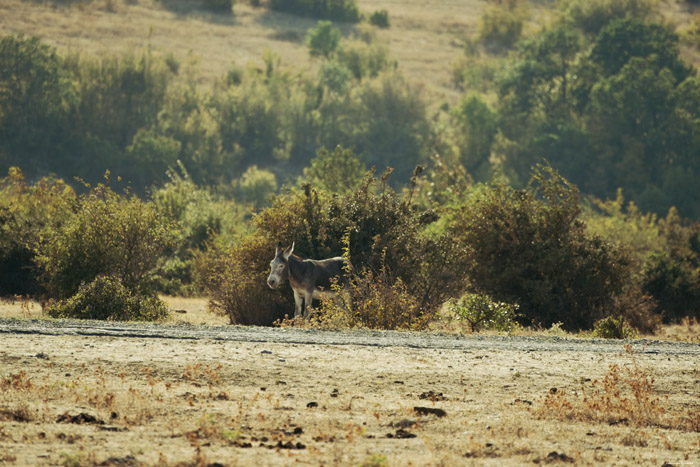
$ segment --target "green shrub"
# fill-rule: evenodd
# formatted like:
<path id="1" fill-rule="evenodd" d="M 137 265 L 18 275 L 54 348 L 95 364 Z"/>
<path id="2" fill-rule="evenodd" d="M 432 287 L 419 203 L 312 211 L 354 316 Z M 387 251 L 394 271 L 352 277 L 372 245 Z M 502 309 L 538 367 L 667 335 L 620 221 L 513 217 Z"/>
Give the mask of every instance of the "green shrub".
<path id="1" fill-rule="evenodd" d="M 70 216 L 70 209 L 75 199 L 75 194 L 72 188 L 59 179 L 43 178 L 31 186 L 27 183 L 23 173 L 16 166 L 9 169 L 8 176 L 0 180 L 0 295 L 40 295 L 44 292 L 35 262 L 36 248 L 46 228 L 58 225 Z"/>
<path id="2" fill-rule="evenodd" d="M 268 204 L 268 200 L 277 190 L 277 181 L 274 173 L 268 170 L 260 169 L 255 165 L 248 167 L 239 180 L 235 181 L 235 191 L 239 196 L 242 201 L 249 203 L 256 207 L 262 207 Z"/>
<path id="3" fill-rule="evenodd" d="M 174 232 L 172 224 L 162 220 L 154 206 L 144 202 L 135 196 L 121 196 L 115 193 L 107 186 L 101 184 L 79 197 L 73 208 L 75 213 L 62 224 L 44 232 L 45 238 L 38 246 L 37 261 L 42 270 L 42 279 L 52 297 L 64 299 L 74 295 L 82 283 L 90 283 L 97 277 L 103 275 L 115 277 L 129 290 L 140 293 L 152 293 L 155 272 L 166 250 L 174 245 Z"/>
<path id="4" fill-rule="evenodd" d="M 332 299 L 324 300 L 321 309 L 321 313 L 316 319 L 320 327 L 333 328 L 363 328 L 392 330 L 399 329 L 421 330 L 427 327 L 432 317 L 430 313 L 424 313 L 416 297 L 409 292 L 408 288 L 401 279 L 394 279 L 385 267 L 375 274 L 370 268 L 359 274 L 352 274 L 349 283 L 343 288 L 336 288 L 337 295 Z"/>
<path id="5" fill-rule="evenodd" d="M 478 96 L 470 95 L 463 98 L 458 105 L 454 108 L 452 113 L 457 130 L 456 140 L 458 147 L 460 161 L 472 176 L 478 181 L 485 181 L 491 179 L 492 173 L 490 158 L 492 148 L 498 130 L 496 113 Z"/>
<path id="6" fill-rule="evenodd" d="M 630 327 L 626 325 L 624 319 L 611 316 L 599 320 L 594 323 L 593 337 L 608 339 L 632 339 L 638 336 L 636 332 Z"/>
<path id="7" fill-rule="evenodd" d="M 370 15 L 369 20 L 370 24 L 374 25 L 381 28 L 390 28 L 389 12 L 385 9 L 380 9 L 382 10 L 377 10 Z"/>
<path id="8" fill-rule="evenodd" d="M 383 45 L 373 41 L 369 43 L 361 40 L 343 40 L 337 50 L 336 57 L 338 61 L 349 69 L 354 77 L 358 80 L 368 77 L 376 77 L 383 71 L 392 69 L 392 67 L 396 67 L 396 63 L 390 59 L 387 47 Z"/>
<path id="9" fill-rule="evenodd" d="M 637 18 L 644 19 L 648 17 L 653 13 L 654 9 L 655 0 L 569 0 L 562 3 L 562 8 L 565 20 L 568 20 L 588 33 L 596 34 L 608 24 L 616 19 L 625 18 Z"/>
<path id="10" fill-rule="evenodd" d="M 203 255 L 198 264 L 199 274 L 206 286 L 210 297 L 210 309 L 228 318 L 231 324 L 252 325 L 271 325 L 278 320 L 293 315 L 294 306 L 293 295 L 290 288 L 285 286 L 273 291 L 268 286 L 266 280 L 269 273 L 269 262 L 273 259 L 276 243 L 262 238 L 254 233 L 243 238 L 236 246 L 225 243 L 217 244 Z"/>
<path id="11" fill-rule="evenodd" d="M 516 319 L 518 306 L 501 302 L 496 302 L 486 295 L 474 294 L 468 294 L 456 301 L 452 301 L 449 305 L 449 310 L 460 320 L 464 321 L 469 325 L 471 332 L 478 332 L 481 330 L 494 330 L 502 332 L 510 332 L 518 326 Z"/>
<path id="12" fill-rule="evenodd" d="M 122 284 L 118 278 L 104 276 L 100 276 L 90 283 L 81 285 L 75 295 L 59 302 L 50 304 L 47 308 L 47 314 L 53 318 L 67 318 L 122 321 L 155 321 L 167 318 L 169 313 L 167 307 L 158 297 L 134 293 Z"/>
<path id="13" fill-rule="evenodd" d="M 629 278 L 629 258 L 624 251 L 594 236 L 589 236 L 581 219 L 577 189 L 569 184 L 551 168 L 541 166 L 536 169 L 528 189 L 516 190 L 503 184 L 493 184 L 476 191 L 462 206 L 451 226 L 455 239 L 467 249 L 470 284 L 475 292 L 488 295 L 498 301 L 519 304 L 525 324 L 537 324 L 548 327 L 557 322 L 562 322 L 566 330 L 589 328 L 612 304 L 615 296 Z"/>
<path id="14" fill-rule="evenodd" d="M 360 21 L 361 15 L 355 0 L 269 0 L 268 4 L 271 9 L 279 11 L 287 12 L 292 14 L 336 21 L 352 22 L 354 23 Z"/>
<path id="15" fill-rule="evenodd" d="M 173 247 L 169 249 L 162 265 L 158 270 L 155 278 L 157 291 L 173 295 L 192 295 L 203 291 L 196 275 L 196 263 L 198 255 L 207 248 L 220 234 L 229 234 L 244 225 L 243 218 L 247 209 L 233 201 L 214 195 L 209 188 L 198 187 L 191 179 L 188 172 L 180 165 L 180 171 L 168 170 L 169 181 L 152 193 L 152 202 L 160 217 L 164 221 L 178 226 Z"/>
<path id="16" fill-rule="evenodd" d="M 44 167 L 58 171 L 61 165 L 56 160 L 62 149 L 73 149 L 73 113 L 77 100 L 76 90 L 64 61 L 53 48 L 43 43 L 38 37 L 26 38 L 22 36 L 8 35 L 0 38 L 0 104 L 0 165 L 3 171 L 14 165 L 27 169 L 30 177 L 44 175 L 35 168 Z"/>

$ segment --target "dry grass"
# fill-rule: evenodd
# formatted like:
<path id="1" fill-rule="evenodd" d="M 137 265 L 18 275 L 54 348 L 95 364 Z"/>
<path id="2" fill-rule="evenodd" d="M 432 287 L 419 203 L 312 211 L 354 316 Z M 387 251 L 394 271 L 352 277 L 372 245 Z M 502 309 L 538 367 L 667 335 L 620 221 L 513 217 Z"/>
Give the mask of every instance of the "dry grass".
<path id="1" fill-rule="evenodd" d="M 605 368 L 631 368 L 632 374 L 620 369 L 621 378 L 645 380 L 634 368 L 654 368 L 654 397 L 662 401 L 666 411 L 659 416 L 697 413 L 697 356 L 668 357 L 651 354 L 600 354 L 587 352 L 537 353 L 435 350 L 173 340 L 5 335 L 0 353 L 0 454 L 0 464 L 133 465 L 205 465 L 216 462 L 226 465 L 363 465 L 518 465 L 568 460 L 580 464 L 633 465 L 660 465 L 697 459 L 700 443 L 697 427 L 659 423 L 611 423 L 603 417 L 559 417 L 560 411 L 540 413 L 538 397 L 556 387 L 563 393 L 572 394 L 584 379 L 605 380 Z M 639 370 L 650 379 L 652 370 Z"/>
<path id="2" fill-rule="evenodd" d="M 183 62 L 194 56 L 198 60 L 202 82 L 208 85 L 224 74 L 233 61 L 241 65 L 250 62 L 262 65 L 261 55 L 267 48 L 281 55 L 283 64 L 300 69 L 314 68 L 317 64 L 310 58 L 304 42 L 306 31 L 315 25 L 315 20 L 253 8 L 245 2 L 237 2 L 233 16 L 227 17 L 184 8 L 176 2 L 165 2 L 171 9 L 163 8 L 162 3 L 151 0 L 101 0 L 78 2 L 66 5 L 18 0 L 4 0 L 0 5 L 0 34 L 19 33 L 39 35 L 49 43 L 60 48 L 95 54 L 104 52 L 115 53 L 151 46 L 165 52 L 171 52 Z M 461 37 L 473 35 L 483 4 L 477 0 L 456 0 L 430 3 L 416 1 L 381 0 L 376 2 L 358 1 L 362 10 L 371 11 L 384 8 L 390 12 L 392 27 L 386 30 L 371 28 L 380 40 L 388 44 L 403 70 L 414 82 L 423 84 L 435 98 L 444 95 L 453 98 L 457 95 L 450 82 L 449 63 L 461 53 Z M 344 34 L 351 34 L 351 27 L 344 27 Z M 358 33 L 362 27 L 354 27 Z"/>
<path id="3" fill-rule="evenodd" d="M 628 343 L 625 347 L 625 353 L 630 361 L 621 367 L 618 363 L 609 364 L 609 370 L 601 381 L 596 379 L 584 382 L 580 388 L 580 394 L 577 390 L 570 394 L 563 390 L 552 388 L 534 412 L 541 418 L 554 418 L 615 425 L 630 425 L 638 428 L 661 427 L 697 433 L 700 429 L 700 406 L 682 408 L 675 410 L 669 410 L 668 398 L 657 395 L 655 388 L 655 379 L 651 370 L 642 368 L 638 362 L 639 354 Z"/>

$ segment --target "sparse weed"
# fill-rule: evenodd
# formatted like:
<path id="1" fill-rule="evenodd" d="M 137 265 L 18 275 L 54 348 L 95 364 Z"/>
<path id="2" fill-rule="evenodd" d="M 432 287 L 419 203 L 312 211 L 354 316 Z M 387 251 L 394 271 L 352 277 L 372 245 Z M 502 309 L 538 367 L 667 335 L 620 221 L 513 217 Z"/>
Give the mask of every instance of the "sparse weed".
<path id="1" fill-rule="evenodd" d="M 389 466 L 387 457 L 381 454 L 371 453 L 360 465 L 360 467 L 385 467 Z"/>
<path id="2" fill-rule="evenodd" d="M 545 331 L 547 335 L 551 336 L 562 337 L 566 336 L 566 332 L 563 328 L 562 330 L 563 323 L 561 322 L 557 322 L 552 324 L 552 325 L 549 329 Z"/>
<path id="3" fill-rule="evenodd" d="M 700 410 L 688 411 L 669 411 L 667 401 L 656 395 L 654 388 L 654 377 L 637 363 L 636 353 L 628 343 L 624 350 L 630 358 L 630 363 L 621 367 L 616 364 L 611 364 L 607 373 L 602 381 L 593 380 L 590 387 L 582 387 L 580 395 L 576 392 L 570 393 L 553 387 L 544 398 L 541 405 L 534 413 L 539 418 L 552 418 L 604 423 L 611 425 L 632 425 L 638 427 L 659 427 L 672 428 L 684 431 L 697 431 L 700 426 Z"/>

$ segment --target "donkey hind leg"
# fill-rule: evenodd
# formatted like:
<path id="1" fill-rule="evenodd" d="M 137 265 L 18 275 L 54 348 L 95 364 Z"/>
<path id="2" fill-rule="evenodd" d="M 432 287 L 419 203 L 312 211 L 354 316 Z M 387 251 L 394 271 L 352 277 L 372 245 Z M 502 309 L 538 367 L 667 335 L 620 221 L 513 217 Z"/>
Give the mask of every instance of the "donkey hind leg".
<path id="1" fill-rule="evenodd" d="M 295 310 L 295 311 L 294 317 L 296 318 L 302 316 L 302 306 L 304 298 L 301 294 L 294 290 Z"/>

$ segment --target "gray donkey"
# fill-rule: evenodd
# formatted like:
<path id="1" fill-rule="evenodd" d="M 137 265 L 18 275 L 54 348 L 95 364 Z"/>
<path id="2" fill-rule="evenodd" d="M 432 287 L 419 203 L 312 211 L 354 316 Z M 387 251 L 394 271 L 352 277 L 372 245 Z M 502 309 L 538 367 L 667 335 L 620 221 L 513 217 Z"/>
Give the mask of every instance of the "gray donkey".
<path id="1" fill-rule="evenodd" d="M 338 285 L 344 285 L 346 281 L 347 261 L 341 257 L 336 257 L 320 260 L 304 259 L 292 254 L 294 249 L 294 242 L 290 247 L 285 249 L 280 241 L 277 247 L 275 257 L 271 263 L 271 271 L 267 281 L 270 288 L 277 288 L 288 279 L 294 293 L 295 305 L 295 317 L 302 316 L 302 301 L 304 305 L 303 317 L 308 320 L 313 299 L 330 298 L 334 295 L 332 288 L 332 279 L 337 278 Z"/>

